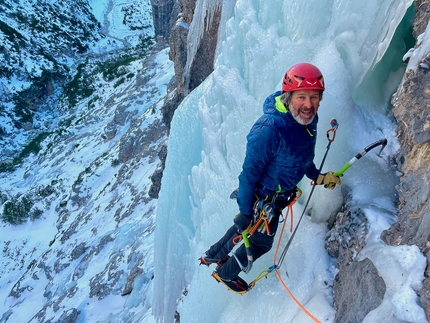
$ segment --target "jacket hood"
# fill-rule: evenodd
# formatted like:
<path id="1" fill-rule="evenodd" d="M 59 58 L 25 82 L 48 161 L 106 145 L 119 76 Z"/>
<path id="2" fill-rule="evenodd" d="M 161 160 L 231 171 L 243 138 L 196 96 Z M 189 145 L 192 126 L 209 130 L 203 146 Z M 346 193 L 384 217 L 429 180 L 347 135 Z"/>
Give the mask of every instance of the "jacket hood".
<path id="1" fill-rule="evenodd" d="M 263 112 L 265 113 L 272 114 L 276 114 L 285 115 L 285 113 L 282 113 L 276 109 L 276 97 L 281 95 L 283 93 L 280 91 L 278 91 L 268 96 L 264 102 L 263 107 Z"/>

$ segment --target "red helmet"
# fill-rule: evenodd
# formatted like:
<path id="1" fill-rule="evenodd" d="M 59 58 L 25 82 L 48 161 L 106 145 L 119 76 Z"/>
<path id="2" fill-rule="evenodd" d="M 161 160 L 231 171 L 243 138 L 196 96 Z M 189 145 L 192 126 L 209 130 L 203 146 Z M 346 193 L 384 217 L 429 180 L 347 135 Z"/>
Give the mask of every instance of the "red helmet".
<path id="1" fill-rule="evenodd" d="M 322 74 L 319 69 L 315 66 L 311 64 L 307 63 L 300 63 L 291 67 L 286 73 L 283 80 L 282 89 L 283 92 L 290 92 L 295 91 L 301 89 L 308 89 L 325 90 L 324 83 L 324 79 Z"/>

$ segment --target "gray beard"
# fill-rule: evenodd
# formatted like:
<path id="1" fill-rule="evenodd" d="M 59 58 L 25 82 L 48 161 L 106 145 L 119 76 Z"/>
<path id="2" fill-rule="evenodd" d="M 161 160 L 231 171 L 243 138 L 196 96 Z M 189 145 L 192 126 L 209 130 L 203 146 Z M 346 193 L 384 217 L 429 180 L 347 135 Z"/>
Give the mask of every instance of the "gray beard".
<path id="1" fill-rule="evenodd" d="M 300 117 L 298 113 L 298 115 L 294 115 L 292 112 L 291 114 L 295 120 L 297 122 L 302 125 L 306 125 L 311 124 L 315 117 L 315 114 L 309 121 L 305 121 L 301 118 Z"/>

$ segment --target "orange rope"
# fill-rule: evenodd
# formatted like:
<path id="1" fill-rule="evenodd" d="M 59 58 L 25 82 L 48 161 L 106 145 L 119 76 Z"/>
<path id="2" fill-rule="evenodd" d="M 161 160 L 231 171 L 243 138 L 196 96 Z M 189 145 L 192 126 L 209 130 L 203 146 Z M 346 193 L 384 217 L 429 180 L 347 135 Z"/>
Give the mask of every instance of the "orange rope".
<path id="1" fill-rule="evenodd" d="M 276 272 L 278 278 L 284 288 L 293 300 L 299 307 L 302 311 L 306 313 L 313 321 L 317 323 L 322 323 L 316 318 L 299 302 L 288 288 L 282 278 L 277 268 L 275 267 L 275 272 Z M 291 221 L 290 228 L 292 225 L 293 217 L 293 213 L 292 206 L 296 201 L 298 197 L 296 197 L 296 198 L 288 207 L 288 209 L 285 216 L 285 220 L 281 231 L 277 246 L 274 257 L 274 262 L 275 266 L 276 266 L 276 260 L 281 241 L 285 226 L 286 221 L 287 223 L 288 214 L 291 213 Z"/>
<path id="2" fill-rule="evenodd" d="M 286 222 L 287 222 L 288 214 L 289 214 L 291 210 L 291 214 L 292 212 L 292 204 L 296 201 L 294 200 L 289 206 L 288 204 L 288 209 L 286 213 L 285 218 L 280 235 L 277 246 L 274 257 L 274 263 L 276 266 L 276 260 L 278 252 L 283 235 L 284 230 Z"/>
<path id="3" fill-rule="evenodd" d="M 275 271 L 277 275 L 279 280 L 283 286 L 290 296 L 299 307 L 299 308 L 307 314 L 314 322 L 321 323 L 318 319 L 313 316 L 294 296 L 288 288 L 282 279 L 278 270 L 279 269 L 275 269 Z"/>
<path id="4" fill-rule="evenodd" d="M 290 229 L 291 231 L 293 224 L 293 210 L 292 208 L 295 203 L 300 196 L 302 194 L 300 194 L 296 196 L 296 197 L 288 206 L 288 210 L 286 211 L 285 218 L 280 235 L 275 253 L 274 258 L 274 263 L 276 266 L 276 260 L 278 252 L 283 235 L 286 222 L 287 222 L 289 212 L 291 214 Z"/>

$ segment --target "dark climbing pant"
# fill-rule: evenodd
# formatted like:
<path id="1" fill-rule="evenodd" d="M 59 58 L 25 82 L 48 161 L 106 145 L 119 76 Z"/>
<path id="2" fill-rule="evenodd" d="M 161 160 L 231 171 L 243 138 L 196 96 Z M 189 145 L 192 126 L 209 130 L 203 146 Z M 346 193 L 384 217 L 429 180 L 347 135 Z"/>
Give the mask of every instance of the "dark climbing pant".
<path id="1" fill-rule="evenodd" d="M 291 203 L 291 200 L 276 201 L 274 212 L 275 214 L 269 224 L 270 232 L 270 236 L 266 233 L 261 233 L 257 231 L 249 237 L 250 245 L 254 261 L 256 260 L 269 251 L 272 247 L 278 225 L 281 211 Z M 209 258 L 219 260 L 224 258 L 231 252 L 235 245 L 234 241 L 236 237 L 240 236 L 235 225 L 231 226 L 220 240 L 210 247 L 206 254 Z M 222 278 L 230 280 L 235 280 L 241 271 L 241 269 L 235 257 L 230 257 L 227 262 L 221 265 L 217 270 L 218 275 Z M 245 267 L 248 265 L 246 250 L 243 243 L 234 253 L 242 265 Z"/>

